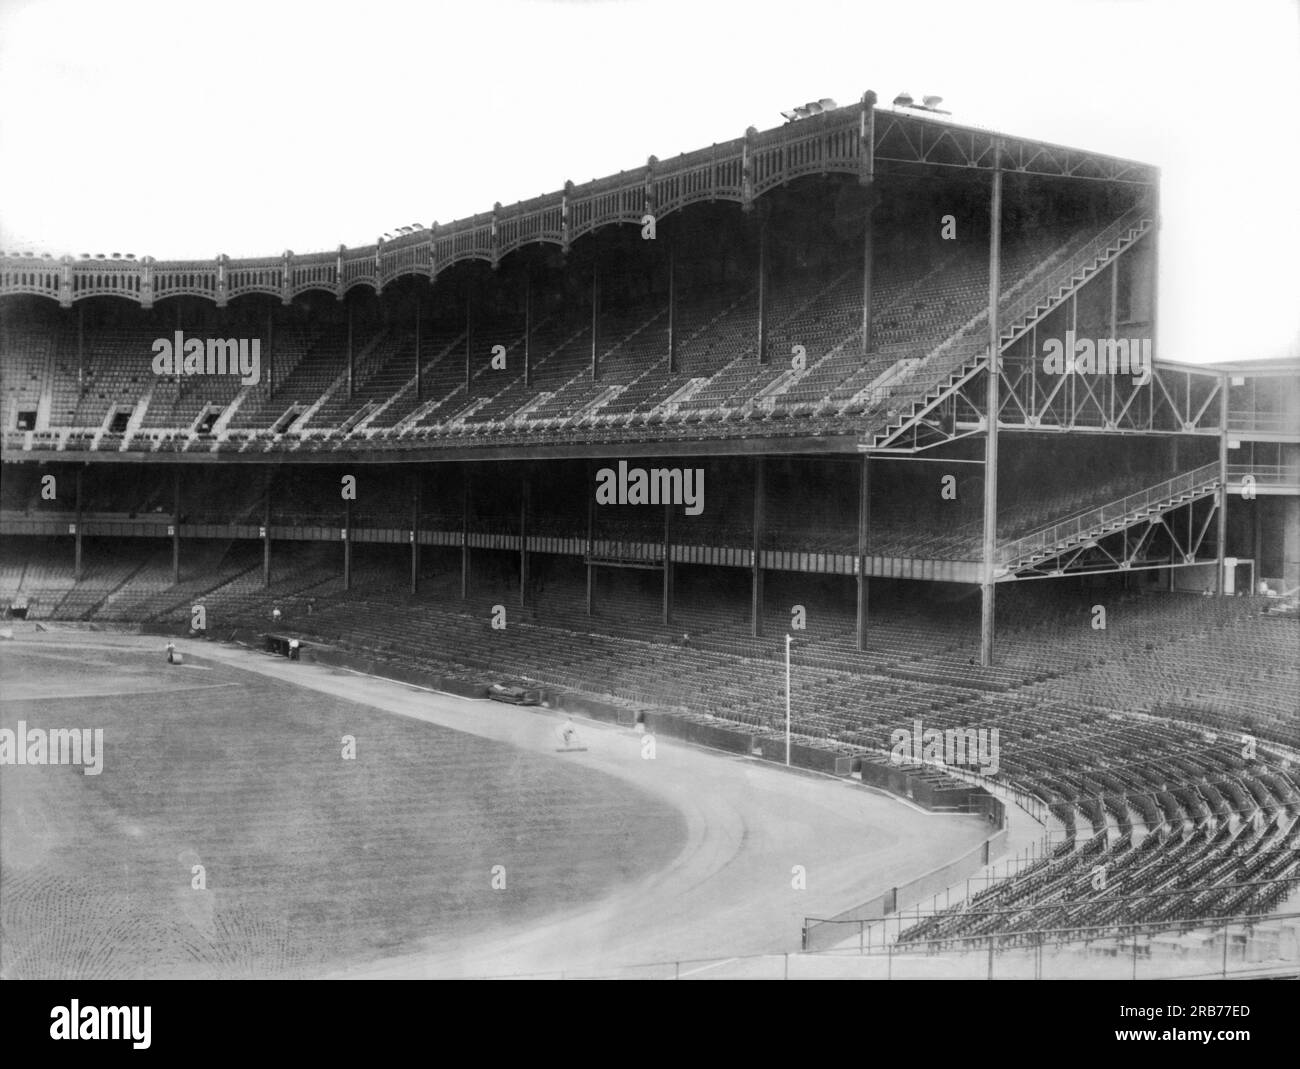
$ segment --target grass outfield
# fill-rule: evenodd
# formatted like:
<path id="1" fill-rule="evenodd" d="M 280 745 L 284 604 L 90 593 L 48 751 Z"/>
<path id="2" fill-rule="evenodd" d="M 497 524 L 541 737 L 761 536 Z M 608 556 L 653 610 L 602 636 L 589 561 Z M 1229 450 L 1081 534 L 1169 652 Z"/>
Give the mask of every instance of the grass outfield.
<path id="1" fill-rule="evenodd" d="M 5 766 L 0 773 L 0 976 L 7 978 L 93 978 L 311 976 L 345 965 L 422 950 L 443 952 L 609 893 L 669 864 L 685 840 L 685 821 L 671 805 L 601 772 L 543 759 L 501 743 L 383 712 L 202 658 L 169 668 L 158 651 L 115 647 L 98 636 L 34 635 L 0 645 L 0 728 L 103 728 L 104 770 L 96 777 L 70 766 Z M 356 760 L 342 760 L 342 736 L 356 736 Z M 191 889 L 194 865 L 205 866 L 207 890 Z M 505 866 L 505 890 L 492 889 L 493 866 Z"/>

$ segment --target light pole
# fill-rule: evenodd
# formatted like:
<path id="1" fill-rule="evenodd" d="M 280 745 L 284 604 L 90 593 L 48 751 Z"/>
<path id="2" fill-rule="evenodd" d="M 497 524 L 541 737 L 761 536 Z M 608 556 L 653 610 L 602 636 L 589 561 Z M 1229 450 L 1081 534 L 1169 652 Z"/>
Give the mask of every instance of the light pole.
<path id="1" fill-rule="evenodd" d="M 790 688 L 791 680 L 790 656 L 792 636 L 788 633 L 785 637 L 786 667 L 786 731 L 785 762 L 786 766 L 790 766 L 791 730 L 791 692 Z"/>

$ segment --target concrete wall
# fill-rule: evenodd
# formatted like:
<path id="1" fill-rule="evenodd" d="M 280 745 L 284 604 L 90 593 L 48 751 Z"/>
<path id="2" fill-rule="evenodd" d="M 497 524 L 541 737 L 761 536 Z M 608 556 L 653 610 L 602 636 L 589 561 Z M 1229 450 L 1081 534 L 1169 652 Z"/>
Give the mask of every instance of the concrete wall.
<path id="1" fill-rule="evenodd" d="M 829 918 L 820 919 L 806 918 L 803 932 L 803 949 L 807 951 L 825 950 L 857 935 L 863 922 L 877 921 L 910 907 L 960 882 L 998 858 L 1005 852 L 1008 832 L 1002 829 L 965 854 L 904 884 L 890 889 Z"/>

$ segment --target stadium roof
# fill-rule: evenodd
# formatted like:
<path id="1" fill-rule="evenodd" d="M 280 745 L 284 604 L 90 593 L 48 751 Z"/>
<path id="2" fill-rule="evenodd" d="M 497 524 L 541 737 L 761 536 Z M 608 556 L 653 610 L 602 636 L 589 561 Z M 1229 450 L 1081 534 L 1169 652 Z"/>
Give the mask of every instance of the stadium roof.
<path id="1" fill-rule="evenodd" d="M 988 172 L 999 166 L 1008 173 L 1154 186 L 1159 169 L 1144 163 L 962 125 L 932 112 L 903 108 L 876 108 L 874 92 L 867 91 L 861 101 L 761 132 L 752 127 L 741 137 L 662 161 L 652 156 L 643 166 L 508 206 L 495 205 L 491 211 L 358 248 L 233 260 L 224 256 L 206 260 L 167 261 L 10 255 L 0 259 L 0 295 L 33 294 L 54 298 L 66 306 L 84 297 L 109 295 L 133 299 L 147 306 L 164 297 L 186 295 L 211 299 L 221 305 L 233 297 L 259 292 L 289 300 L 310 289 L 332 291 L 341 297 L 351 286 L 366 284 L 376 290 L 406 274 L 433 277 L 464 259 L 492 263 L 528 244 L 549 243 L 567 250 L 576 239 L 605 225 L 641 224 L 647 214 L 660 219 L 693 203 L 722 200 L 748 207 L 766 192 L 806 175 L 855 174 L 866 185 L 881 171 L 924 166 Z"/>

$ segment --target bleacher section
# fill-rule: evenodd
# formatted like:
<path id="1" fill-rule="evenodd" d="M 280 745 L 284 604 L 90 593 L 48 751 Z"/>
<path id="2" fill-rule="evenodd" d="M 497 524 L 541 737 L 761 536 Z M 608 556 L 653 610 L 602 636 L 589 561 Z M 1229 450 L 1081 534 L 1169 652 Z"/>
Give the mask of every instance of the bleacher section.
<path id="1" fill-rule="evenodd" d="M 0 403 L 7 418 L 20 411 L 38 412 L 43 395 L 48 395 L 54 377 L 53 370 L 57 355 L 67 349 L 69 341 L 65 330 L 57 322 L 17 325 L 6 319 L 0 321 L 0 349 L 5 357 L 0 369 Z"/>
<path id="2" fill-rule="evenodd" d="M 1107 593 L 1108 628 L 1090 627 L 1096 594 L 1065 595 L 1031 584 L 1007 587 L 1002 597 L 999 665 L 989 669 L 971 664 L 978 643 L 970 628 L 972 607 L 900 601 L 872 611 L 872 637 L 865 652 L 853 649 L 851 605 L 819 604 L 795 647 L 793 662 L 816 673 L 802 682 L 809 737 L 866 744 L 871 726 L 911 715 L 915 703 L 940 710 L 954 687 L 964 696 L 963 706 L 987 705 L 988 721 L 1034 705 L 1048 707 L 1064 704 L 1167 716 L 1237 730 L 1256 729 L 1260 738 L 1300 748 L 1296 710 L 1300 670 L 1293 657 L 1297 620 L 1263 614 L 1267 599 L 1248 597 L 1211 599 L 1192 594 Z M 590 678 L 618 679 L 658 700 L 680 699 L 741 720 L 772 704 L 788 611 L 770 609 L 765 625 L 774 638 L 752 638 L 743 623 L 746 607 L 711 590 L 691 597 L 686 586 L 670 630 L 657 621 L 656 595 L 627 586 L 599 595 L 599 615 L 587 617 L 580 585 L 560 583 L 512 614 L 524 630 L 541 639 L 551 632 L 645 644 L 650 664 L 644 676 L 613 663 L 595 671 L 604 648 L 596 649 Z M 440 592 L 395 595 L 407 582 L 405 548 L 366 545 L 365 551 L 380 555 L 363 583 L 354 567 L 354 592 L 325 598 L 311 625 L 325 637 L 383 646 L 390 635 L 427 633 L 429 648 L 461 651 L 460 661 L 472 665 L 487 632 L 499 661 L 512 639 L 480 626 L 493 603 L 518 600 L 506 588 L 486 590 L 467 603 L 447 603 Z M 15 538 L 7 541 L 5 594 L 38 589 L 67 592 L 73 585 L 66 550 Z M 748 683 L 744 703 L 729 702 L 666 665 L 681 657 L 695 658 L 720 673 L 737 658 L 773 667 Z M 275 584 L 304 575 L 319 585 L 339 576 L 339 547 L 305 542 L 275 564 Z M 119 553 L 124 568 L 156 587 L 161 557 L 156 549 Z M 240 575 L 261 558 L 258 543 L 220 544 L 220 559 L 237 556 Z M 852 727 L 836 728 L 834 680 L 845 682 L 846 695 L 871 712 L 842 708 Z M 208 543 L 185 543 L 184 574 L 217 573 L 199 549 Z M 548 659 L 522 640 L 518 669 L 542 670 Z M 248 617 L 236 597 L 228 608 L 244 623 L 257 623 L 261 594 Z M 150 614 L 109 612 L 106 605 L 97 618 L 141 621 Z M 689 648 L 673 644 L 683 632 L 691 635 Z M 532 676 L 540 681 L 565 684 L 563 678 Z"/>
<path id="3" fill-rule="evenodd" d="M 159 327 L 147 322 L 89 329 L 81 356 L 69 330 L 6 334 L 18 368 L 5 389 L 28 404 L 39 388 L 50 393 L 48 427 L 73 429 L 62 447 L 177 452 L 323 449 L 365 436 L 369 448 L 407 448 L 443 440 L 519 438 L 704 438 L 733 433 L 780 435 L 875 430 L 890 419 L 899 383 L 911 381 L 961 338 L 965 345 L 987 299 L 987 256 L 973 243 L 938 257 L 882 257 L 874 271 L 874 327 L 870 353 L 861 354 L 862 266 L 831 264 L 774 278 L 767 303 L 767 362 L 758 362 L 756 332 L 758 291 L 733 284 L 697 287 L 678 295 L 676 371 L 668 371 L 668 314 L 659 297 L 626 298 L 599 316 L 594 380 L 590 313 L 572 307 L 533 326 L 531 383 L 522 383 L 522 320 L 515 311 L 477 314 L 473 327 L 470 386 L 465 385 L 464 323 L 432 322 L 421 339 L 422 381 L 418 398 L 414 388 L 415 327 L 359 317 L 351 328 L 337 317 L 292 320 L 267 341 L 270 366 L 257 386 L 243 387 L 235 376 L 159 377 L 149 371 L 150 344 Z M 1002 268 L 1004 303 L 1022 302 L 1080 257 L 1096 257 L 1095 226 L 1006 236 Z M 144 397 L 148 407 L 125 434 L 97 435 L 114 406 L 134 406 Z M 223 415 L 211 432 L 196 437 L 193 424 L 210 405 Z M 507 370 L 490 369 L 490 350 L 499 343 L 507 348 Z M 802 346 L 806 366 L 791 368 L 791 352 Z M 237 319 L 228 328 L 259 335 L 257 328 Z"/>
<path id="4" fill-rule="evenodd" d="M 1090 627 L 1096 594 L 1021 584 L 1002 595 L 999 664 L 975 667 L 974 606 L 897 597 L 873 607 L 867 651 L 853 648 L 850 606 L 809 600 L 809 628 L 795 637 L 792 704 L 797 742 L 874 762 L 888 761 L 890 732 L 901 727 L 999 729 L 1001 784 L 1043 802 L 1062 835 L 1051 857 L 957 909 L 921 921 L 902 938 L 944 942 L 995 932 L 1008 937 L 1049 927 L 1179 921 L 1270 910 L 1284 898 L 1300 863 L 1300 784 L 1283 755 L 1300 751 L 1299 620 L 1263 614 L 1264 599 L 1108 591 L 1108 628 Z M 196 601 L 205 604 L 214 630 L 264 627 L 273 607 L 283 610 L 282 628 L 402 664 L 462 678 L 523 681 L 673 707 L 776 739 L 783 702 L 785 609 L 769 608 L 763 639 L 747 634 L 743 601 L 686 575 L 671 629 L 658 622 L 654 592 L 619 573 L 602 581 L 596 617 L 587 616 L 579 583 L 554 580 L 535 590 L 527 608 L 513 607 L 506 631 L 489 627 L 491 605 L 514 602 L 507 586 L 481 576 L 469 601 L 458 600 L 458 575 L 427 564 L 421 595 L 406 594 L 405 552 L 401 547 L 361 546 L 351 593 L 341 587 L 338 546 L 311 542 L 277 565 L 271 588 L 263 587 L 257 544 L 187 546 L 186 578 L 179 587 L 164 586 L 167 555 L 143 550 L 100 558 L 75 585 L 68 567 L 54 565 L 49 547 L 29 544 L 17 557 L 11 540 L 0 573 L 0 598 L 27 592 L 38 607 L 33 616 L 184 623 Z M 1095 891 L 1088 879 L 1098 864 L 1107 866 L 1107 890 Z M 788 576 L 774 582 L 769 605 L 783 604 Z M 1259 750 L 1243 757 L 1241 738 L 1256 736 Z"/>

